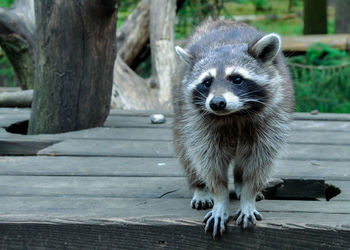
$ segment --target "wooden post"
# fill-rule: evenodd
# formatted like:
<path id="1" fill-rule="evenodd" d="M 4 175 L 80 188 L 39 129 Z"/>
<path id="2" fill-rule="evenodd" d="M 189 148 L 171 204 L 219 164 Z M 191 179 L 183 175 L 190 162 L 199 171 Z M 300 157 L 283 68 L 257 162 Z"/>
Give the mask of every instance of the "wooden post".
<path id="1" fill-rule="evenodd" d="M 64 0 L 60 1 L 42 0 L 35 0 L 36 30 L 36 49 L 35 53 L 36 61 L 35 86 L 33 102 L 28 131 L 29 134 L 50 133 L 56 133 L 93 127 L 102 126 L 109 112 L 113 78 L 113 66 L 116 55 L 116 24 L 118 4 L 118 0 L 106 0 L 102 1 L 90 0 Z"/>
<path id="2" fill-rule="evenodd" d="M 304 0 L 304 34 L 327 34 L 327 0 Z"/>
<path id="3" fill-rule="evenodd" d="M 350 33 L 350 1 L 348 0 L 337 0 L 336 3 L 335 25 L 335 33 Z"/>
<path id="4" fill-rule="evenodd" d="M 175 19 L 176 7 L 176 0 L 151 0 L 150 23 L 150 37 L 151 45 L 152 67 L 152 80 L 158 87 L 159 101 L 162 106 L 166 108 L 170 108 L 170 91 L 172 82 L 175 72 L 175 62 L 176 60 L 174 48 L 174 33 L 173 28 Z"/>

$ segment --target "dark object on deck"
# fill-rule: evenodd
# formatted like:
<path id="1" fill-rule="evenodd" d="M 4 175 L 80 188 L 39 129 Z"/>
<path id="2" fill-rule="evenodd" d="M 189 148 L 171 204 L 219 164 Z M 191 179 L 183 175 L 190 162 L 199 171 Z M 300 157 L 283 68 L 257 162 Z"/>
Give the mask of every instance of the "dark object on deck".
<path id="1" fill-rule="evenodd" d="M 37 39 L 35 92 L 33 100 L 31 117 L 28 130 L 28 134 L 55 133 L 82 129 L 91 127 L 102 126 L 109 112 L 113 77 L 113 66 L 116 54 L 116 20 L 118 5 L 118 0 L 113 0 L 100 2 L 91 0 L 79 1 L 65 1 L 55 2 L 47 0 L 43 1 L 36 1 L 36 35 Z"/>
<path id="2" fill-rule="evenodd" d="M 325 0 L 304 0 L 304 34 L 327 34 L 327 1 Z"/>

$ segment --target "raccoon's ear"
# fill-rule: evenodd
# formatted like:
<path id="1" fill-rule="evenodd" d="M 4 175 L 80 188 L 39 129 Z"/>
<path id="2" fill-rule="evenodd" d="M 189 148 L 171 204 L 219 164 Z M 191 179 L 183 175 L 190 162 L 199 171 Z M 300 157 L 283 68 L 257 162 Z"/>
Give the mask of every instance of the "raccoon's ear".
<path id="1" fill-rule="evenodd" d="M 248 52 L 254 57 L 264 62 L 272 61 L 276 57 L 279 52 L 281 48 L 281 39 L 279 35 L 275 33 L 271 33 L 271 34 L 266 35 L 249 47 Z"/>
<path id="2" fill-rule="evenodd" d="M 193 56 L 187 51 L 178 46 L 176 46 L 175 49 L 176 52 L 182 61 L 189 65 L 192 65 L 193 63 Z"/>

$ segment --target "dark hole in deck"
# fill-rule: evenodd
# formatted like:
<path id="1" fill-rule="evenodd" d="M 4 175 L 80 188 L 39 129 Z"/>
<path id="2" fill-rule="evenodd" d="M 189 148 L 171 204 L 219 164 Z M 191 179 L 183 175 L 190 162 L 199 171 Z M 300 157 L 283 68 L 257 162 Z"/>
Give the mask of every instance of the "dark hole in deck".
<path id="1" fill-rule="evenodd" d="M 5 128 L 7 132 L 17 134 L 27 135 L 28 130 L 29 120 L 25 120 L 23 121 L 17 122 Z"/>
<path id="2" fill-rule="evenodd" d="M 32 156 L 37 154 L 40 150 L 52 145 L 58 142 L 57 140 L 43 140 L 26 138 L 22 137 L 25 139 L 14 139 L 0 140 L 0 156 Z M 7 127 L 5 127 L 5 130 L 10 133 L 17 134 L 27 135 L 29 120 L 25 120 L 14 123 Z"/>
<path id="3" fill-rule="evenodd" d="M 329 201 L 341 193 L 341 189 L 333 185 L 334 184 L 325 183 L 325 181 L 321 179 L 282 179 L 282 181 L 275 184 L 276 185 L 271 185 L 264 189 L 261 193 L 264 195 L 264 199 L 273 200 L 293 200 L 316 201 L 321 198 L 325 199 Z M 230 199 L 237 199 L 236 193 L 230 191 Z"/>
<path id="4" fill-rule="evenodd" d="M 58 142 L 58 141 L 46 141 L 24 140 L 15 140 L 11 141 L 7 140 L 0 140 L 0 156 L 32 156 L 37 155 L 37 153 L 41 150 Z"/>

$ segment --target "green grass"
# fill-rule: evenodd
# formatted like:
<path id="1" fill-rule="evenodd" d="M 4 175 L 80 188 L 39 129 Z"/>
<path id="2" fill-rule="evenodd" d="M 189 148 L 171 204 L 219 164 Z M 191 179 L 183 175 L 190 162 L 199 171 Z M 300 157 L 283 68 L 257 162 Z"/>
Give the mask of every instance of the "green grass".
<path id="1" fill-rule="evenodd" d="M 294 81 L 296 100 L 296 112 L 309 112 L 315 109 L 321 112 L 350 113 L 350 66 L 347 67 L 336 72 L 313 69 L 314 70 L 296 69 L 291 69 L 292 74 Z"/>
<path id="2" fill-rule="evenodd" d="M 250 22 L 249 24 L 266 33 L 269 33 L 274 32 L 279 34 L 283 36 L 300 35 L 304 34 L 303 33 L 303 21 L 300 17 L 295 19 L 281 20 L 277 21 L 273 20 L 260 21 L 256 22 Z"/>
<path id="3" fill-rule="evenodd" d="M 316 44 L 307 51 L 306 56 L 298 56 L 290 58 L 289 62 L 301 65 L 306 65 L 312 67 L 294 66 L 292 64 L 290 68 L 295 85 L 296 103 L 296 111 L 308 112 L 314 109 L 324 112 L 350 113 L 350 57 L 347 53 L 323 44 Z"/>

